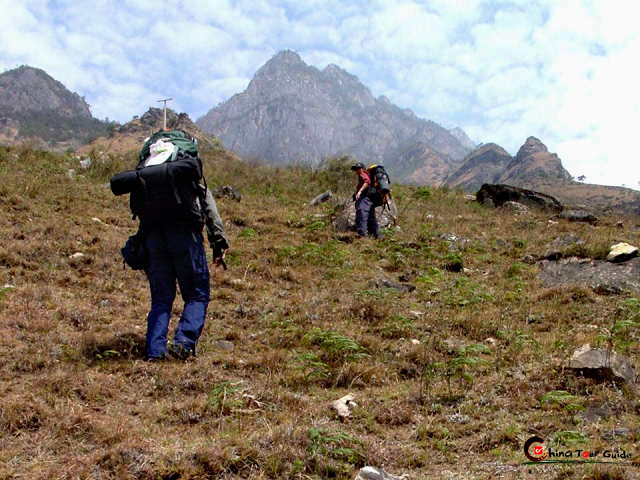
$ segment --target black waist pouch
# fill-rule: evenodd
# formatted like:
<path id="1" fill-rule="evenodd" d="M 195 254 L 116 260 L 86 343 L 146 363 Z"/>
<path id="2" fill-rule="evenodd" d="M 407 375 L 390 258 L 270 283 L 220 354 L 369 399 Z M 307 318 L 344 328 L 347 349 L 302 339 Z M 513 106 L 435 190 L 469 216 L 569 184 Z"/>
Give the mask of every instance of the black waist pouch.
<path id="1" fill-rule="evenodd" d="M 134 270 L 141 270 L 146 268 L 148 261 L 148 257 L 145 245 L 143 234 L 139 229 L 137 233 L 129 237 L 121 251 L 124 263 Z"/>

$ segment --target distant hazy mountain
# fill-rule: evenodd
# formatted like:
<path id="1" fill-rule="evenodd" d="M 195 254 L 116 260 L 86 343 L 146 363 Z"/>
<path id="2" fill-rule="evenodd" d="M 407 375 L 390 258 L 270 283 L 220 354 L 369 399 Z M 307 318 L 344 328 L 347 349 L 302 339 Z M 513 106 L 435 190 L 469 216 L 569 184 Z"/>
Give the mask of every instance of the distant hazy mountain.
<path id="1" fill-rule="evenodd" d="M 348 154 L 365 163 L 384 163 L 396 179 L 420 183 L 439 183 L 458 166 L 470 149 L 446 129 L 431 121 L 420 119 L 410 110 L 397 107 L 384 97 L 374 98 L 370 91 L 354 76 L 334 64 L 320 70 L 303 62 L 296 52 L 284 51 L 277 54 L 258 70 L 246 90 L 214 108 L 196 122 L 199 127 L 221 139 L 225 147 L 245 157 L 257 157 L 273 164 L 304 163 L 315 164 L 327 156 Z"/>
<path id="2" fill-rule="evenodd" d="M 477 143 L 471 140 L 465 132 L 459 127 L 454 127 L 456 128 L 449 129 L 449 133 L 459 140 L 460 143 L 467 148 L 472 150 L 476 148 Z"/>
<path id="3" fill-rule="evenodd" d="M 27 140 L 31 140 L 44 147 L 54 147 L 61 148 L 77 146 L 107 132 L 111 126 L 92 117 L 88 104 L 76 93 L 71 92 L 61 83 L 50 76 L 43 70 L 27 66 L 20 67 L 0 74 L 0 143 L 12 144 Z"/>

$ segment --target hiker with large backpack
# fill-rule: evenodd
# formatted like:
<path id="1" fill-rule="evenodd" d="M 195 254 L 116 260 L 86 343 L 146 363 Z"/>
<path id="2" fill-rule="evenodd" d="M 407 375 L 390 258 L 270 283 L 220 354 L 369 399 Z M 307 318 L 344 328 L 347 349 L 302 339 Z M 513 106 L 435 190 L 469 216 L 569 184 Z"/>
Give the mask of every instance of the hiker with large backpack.
<path id="1" fill-rule="evenodd" d="M 351 170 L 355 172 L 358 178 L 358 182 L 356 188 L 353 198 L 355 202 L 356 216 L 356 230 L 359 237 L 364 237 L 368 234 L 378 238 L 379 236 L 379 228 L 375 213 L 375 208 L 371 196 L 372 191 L 370 175 L 365 167 L 360 161 L 351 166 Z"/>
<path id="2" fill-rule="evenodd" d="M 210 296 L 209 274 L 202 231 L 206 227 L 215 265 L 224 265 L 225 252 L 229 247 L 215 202 L 203 176 L 202 163 L 198 155 L 197 142 L 181 130 L 160 130 L 146 140 L 140 153 L 137 169 L 116 174 L 111 180 L 112 192 L 117 195 L 129 193 L 132 214 L 140 220 L 139 232 L 130 238 L 122 251 L 125 262 L 135 269 L 144 269 L 150 285 L 151 307 L 147 320 L 145 359 L 151 361 L 163 359 L 167 353 L 184 360 L 196 354 L 196 345 L 203 329 Z M 172 307 L 176 294 L 177 281 L 184 303 L 183 311 L 175 330 L 173 342 L 167 345 L 167 337 Z"/>

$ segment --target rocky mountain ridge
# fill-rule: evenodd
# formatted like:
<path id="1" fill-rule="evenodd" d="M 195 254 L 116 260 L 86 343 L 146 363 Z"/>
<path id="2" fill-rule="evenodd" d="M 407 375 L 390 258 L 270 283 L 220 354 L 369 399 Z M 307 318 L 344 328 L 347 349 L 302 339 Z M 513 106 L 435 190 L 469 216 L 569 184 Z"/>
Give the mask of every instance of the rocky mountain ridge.
<path id="1" fill-rule="evenodd" d="M 44 148 L 64 149 L 78 146 L 98 136 L 106 134 L 112 126 L 92 117 L 89 107 L 84 98 L 74 92 L 69 91 L 62 83 L 54 79 L 43 70 L 28 66 L 22 66 L 0 74 L 0 143 L 13 144 L 28 140 Z"/>
<path id="2" fill-rule="evenodd" d="M 246 89 L 210 111 L 196 122 L 201 129 L 221 139 L 225 147 L 245 157 L 257 157 L 273 164 L 303 163 L 316 164 L 324 158 L 335 155 L 351 155 L 366 163 L 384 163 L 397 180 L 421 183 L 437 183 L 443 180 L 448 172 L 456 168 L 470 150 L 453 134 L 434 122 L 418 118 L 411 110 L 396 107 L 384 95 L 377 98 L 353 75 L 336 65 L 329 65 L 322 70 L 306 64 L 294 51 L 284 51 L 277 54 L 258 70 Z"/>

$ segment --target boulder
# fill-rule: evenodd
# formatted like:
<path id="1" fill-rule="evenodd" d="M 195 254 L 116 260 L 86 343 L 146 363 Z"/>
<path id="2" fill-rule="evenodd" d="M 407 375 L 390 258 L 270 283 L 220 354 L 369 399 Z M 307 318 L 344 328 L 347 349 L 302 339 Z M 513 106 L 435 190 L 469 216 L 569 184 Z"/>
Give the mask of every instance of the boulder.
<path id="1" fill-rule="evenodd" d="M 559 213 L 559 218 L 565 219 L 571 222 L 585 222 L 593 224 L 598 221 L 597 217 L 591 213 L 584 210 L 566 210 Z"/>
<path id="2" fill-rule="evenodd" d="M 366 467 L 361 468 L 354 480 L 406 480 L 409 478 L 406 474 L 401 476 L 397 476 L 387 473 L 383 469 L 369 466 L 364 466 Z"/>
<path id="3" fill-rule="evenodd" d="M 406 283 L 400 283 L 396 282 L 383 278 L 379 278 L 372 282 L 372 286 L 376 288 L 387 288 L 399 291 L 400 292 L 404 292 L 408 293 L 416 290 L 416 286 Z"/>
<path id="4" fill-rule="evenodd" d="M 222 198 L 226 198 L 238 201 L 239 202 L 241 201 L 242 197 L 241 193 L 236 190 L 230 186 L 226 185 L 212 191 L 213 196 L 218 199 Z"/>
<path id="5" fill-rule="evenodd" d="M 476 194 L 476 198 L 479 203 L 487 205 L 492 203 L 496 207 L 500 207 L 507 202 L 516 202 L 524 205 L 528 207 L 540 209 L 557 213 L 561 212 L 563 208 L 560 202 L 552 196 L 543 193 L 503 184 L 484 184 Z"/>
<path id="6" fill-rule="evenodd" d="M 607 261 L 615 263 L 624 262 L 638 256 L 638 248 L 627 243 L 622 242 L 613 245 L 606 259 Z"/>
<path id="7" fill-rule="evenodd" d="M 451 233 L 444 233 L 439 236 L 439 238 L 449 243 L 448 247 L 448 251 L 453 252 L 457 252 L 465 250 L 467 246 L 471 243 L 471 240 L 461 236 Z"/>
<path id="8" fill-rule="evenodd" d="M 327 201 L 332 197 L 332 192 L 330 191 L 326 191 L 322 193 L 313 198 L 309 203 L 310 206 L 314 206 Z"/>
<path id="9" fill-rule="evenodd" d="M 569 366 L 573 370 L 586 376 L 594 377 L 605 380 L 614 380 L 619 382 L 634 383 L 636 376 L 634 369 L 630 361 L 625 357 L 609 350 L 591 348 L 589 344 L 585 344 L 574 352 L 571 358 Z"/>
<path id="10" fill-rule="evenodd" d="M 619 293 L 623 291 L 628 291 L 640 295 L 640 257 L 621 263 L 613 263 L 605 261 L 571 258 L 556 261 L 544 260 L 540 263 L 540 271 L 539 276 L 545 287 L 551 287 L 573 285 L 587 286 L 600 293 Z"/>
<path id="11" fill-rule="evenodd" d="M 355 202 L 349 200 L 340 202 L 336 207 L 332 216 L 332 222 L 337 231 L 355 231 L 355 219 L 356 215 L 355 206 Z M 397 216 L 397 209 L 395 202 L 391 201 L 388 208 L 376 207 L 376 216 L 380 229 L 392 227 L 396 224 Z"/>

